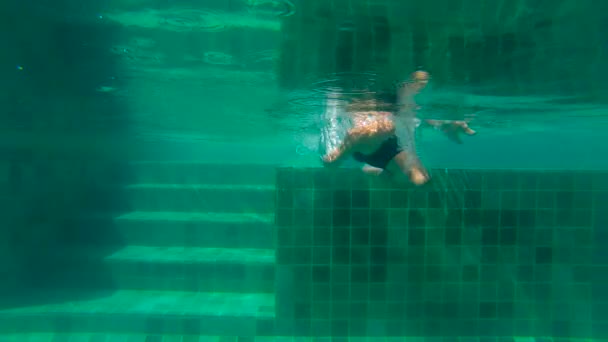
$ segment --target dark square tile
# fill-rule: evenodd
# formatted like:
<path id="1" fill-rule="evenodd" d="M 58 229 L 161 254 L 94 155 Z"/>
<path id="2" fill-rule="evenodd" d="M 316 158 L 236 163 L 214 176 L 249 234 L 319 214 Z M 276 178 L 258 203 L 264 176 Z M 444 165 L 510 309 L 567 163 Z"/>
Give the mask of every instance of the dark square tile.
<path id="1" fill-rule="evenodd" d="M 352 204 L 353 208 L 370 208 L 370 191 L 368 190 L 353 190 L 352 193 Z"/>
<path id="2" fill-rule="evenodd" d="M 524 209 L 531 210 L 536 208 L 537 204 L 537 192 L 533 191 L 518 191 L 519 197 L 519 208 Z"/>
<path id="3" fill-rule="evenodd" d="M 496 210 L 485 210 L 481 212 L 481 225 L 484 227 L 498 227 L 500 223 L 500 211 Z"/>
<path id="4" fill-rule="evenodd" d="M 431 282 L 441 282 L 442 280 L 442 269 L 440 266 L 436 265 L 426 265 L 425 270 L 425 275 L 426 281 Z"/>
<path id="5" fill-rule="evenodd" d="M 436 209 L 439 208 L 443 208 L 444 204 L 445 192 L 435 191 L 429 191 L 428 194 L 428 208 Z"/>
<path id="6" fill-rule="evenodd" d="M 536 250 L 536 263 L 539 264 L 544 264 L 551 263 L 552 261 L 552 248 L 550 247 L 537 247 Z"/>
<path id="7" fill-rule="evenodd" d="M 409 203 L 408 201 L 409 208 L 422 209 L 428 208 L 428 199 L 427 192 L 420 189 L 416 189 L 414 190 L 409 192 Z"/>
<path id="8" fill-rule="evenodd" d="M 327 315 L 329 315 L 329 310 L 331 289 L 329 284 L 321 283 L 315 283 L 312 287 L 312 300 L 314 301 L 313 306 L 313 314 L 315 318 L 320 319 L 325 319 L 330 317 L 328 316 L 323 316 L 317 311 L 315 311 L 315 306 L 319 306 L 318 310 L 327 309 Z"/>
<path id="9" fill-rule="evenodd" d="M 369 283 L 365 282 L 361 282 L 363 283 L 352 283 L 351 286 L 351 301 L 354 302 L 368 302 L 369 300 Z"/>
<path id="10" fill-rule="evenodd" d="M 350 220 L 351 216 L 350 213 L 350 209 L 334 209 L 333 212 L 333 225 L 336 227 L 348 227 L 350 224 Z"/>
<path id="11" fill-rule="evenodd" d="M 534 172 L 522 172 L 520 176 L 520 189 L 524 190 L 531 191 L 535 190 L 537 188 L 538 180 L 538 174 Z"/>
<path id="12" fill-rule="evenodd" d="M 315 209 L 313 213 L 313 222 L 314 226 L 327 227 L 332 226 L 332 217 L 333 213 L 332 210 L 328 209 Z"/>
<path id="13" fill-rule="evenodd" d="M 332 260 L 334 264 L 348 264 L 350 261 L 350 249 L 347 247 L 334 247 L 333 250 L 332 254 L 333 256 L 333 260 Z"/>
<path id="14" fill-rule="evenodd" d="M 503 210 L 512 210 L 517 209 L 520 207 L 519 200 L 519 196 L 518 191 L 502 191 L 501 194 L 500 205 L 500 209 Z"/>
<path id="15" fill-rule="evenodd" d="M 369 227 L 370 225 L 370 211 L 367 209 L 355 209 L 351 210 L 351 225 L 354 227 Z"/>
<path id="16" fill-rule="evenodd" d="M 374 265 L 382 265 L 386 264 L 387 260 L 387 248 L 383 246 L 381 247 L 372 247 L 370 251 L 370 262 Z"/>
<path id="17" fill-rule="evenodd" d="M 461 234 L 461 229 L 457 228 L 448 228 L 446 229 L 445 230 L 445 241 L 447 245 L 460 245 L 462 241 Z"/>
<path id="18" fill-rule="evenodd" d="M 371 208 L 379 208 L 383 209 L 391 207 L 390 203 L 391 199 L 391 193 L 390 191 L 382 190 L 374 190 L 370 191 L 370 202 Z"/>
<path id="19" fill-rule="evenodd" d="M 486 172 L 483 177 L 484 181 L 484 189 L 495 190 L 499 189 L 503 189 L 505 188 L 503 180 L 504 178 L 501 172 Z"/>
<path id="20" fill-rule="evenodd" d="M 574 194 L 573 204 L 575 208 L 582 209 L 591 209 L 593 206 L 593 192 L 589 191 L 575 191 Z"/>
<path id="21" fill-rule="evenodd" d="M 333 192 L 333 204 L 334 208 L 350 208 L 351 206 L 351 191 L 349 190 L 337 190 Z"/>
<path id="22" fill-rule="evenodd" d="M 480 318 L 487 319 L 493 319 L 497 317 L 497 306 L 496 302 L 481 302 L 479 306 L 479 310 Z"/>
<path id="23" fill-rule="evenodd" d="M 280 208 L 287 208 L 285 209 L 293 208 L 294 202 L 294 194 L 292 190 L 290 189 L 278 189 L 277 192 L 277 207 Z"/>
<path id="24" fill-rule="evenodd" d="M 346 320 L 333 320 L 331 323 L 332 330 L 331 331 L 332 336 L 337 337 L 344 336 L 344 337 L 348 336 L 349 332 L 349 322 Z"/>
<path id="25" fill-rule="evenodd" d="M 310 316 L 306 316 L 307 319 L 296 319 L 294 322 L 294 333 L 297 335 L 307 335 L 311 334 L 311 325 Z"/>
<path id="26" fill-rule="evenodd" d="M 386 246 L 388 243 L 388 229 L 385 227 L 372 227 L 370 230 L 370 245 L 375 246 Z"/>
<path id="27" fill-rule="evenodd" d="M 497 245 L 499 241 L 499 229 L 497 228 L 483 228 L 482 231 L 482 243 L 485 245 Z"/>
<path id="28" fill-rule="evenodd" d="M 289 227 L 293 226 L 294 219 L 293 214 L 293 210 L 289 209 L 278 209 L 277 211 L 276 218 L 276 222 L 277 226 L 284 227 Z"/>
<path id="29" fill-rule="evenodd" d="M 514 301 L 516 285 L 515 284 L 512 280 L 507 280 L 509 281 L 502 281 L 498 283 L 497 292 L 498 297 L 501 301 L 505 301 L 510 303 Z"/>
<path id="30" fill-rule="evenodd" d="M 313 172 L 312 178 L 313 176 L 313 184 L 314 188 L 319 189 L 327 189 L 331 188 L 332 182 L 332 170 L 322 169 L 318 169 L 311 172 Z"/>
<path id="31" fill-rule="evenodd" d="M 305 170 L 294 170 L 293 175 L 293 188 L 300 189 L 312 189 L 313 187 L 313 179 L 314 177 L 312 173 L 307 170 L 303 169 Z"/>
<path id="32" fill-rule="evenodd" d="M 555 201 L 555 192 L 551 191 L 539 191 L 537 194 L 537 207 L 543 209 L 554 209 L 556 204 Z"/>
<path id="33" fill-rule="evenodd" d="M 328 320 L 331 316 L 331 302 L 327 301 L 317 301 L 315 296 L 315 300 L 311 306 L 311 318 L 314 320 Z M 327 295 L 322 296 L 329 298 L 328 292 L 327 290 Z"/>
<path id="34" fill-rule="evenodd" d="M 390 204 L 390 208 L 398 209 L 407 208 L 409 207 L 409 195 L 408 191 L 402 190 L 393 190 L 389 192 Z"/>
<path id="35" fill-rule="evenodd" d="M 352 265 L 369 265 L 371 261 L 370 258 L 370 252 L 368 247 L 352 247 L 351 250 L 351 257 L 350 255 Z"/>
<path id="36" fill-rule="evenodd" d="M 464 175 L 466 186 L 467 189 L 474 190 L 481 190 L 483 187 L 483 172 L 475 170 L 466 170 Z"/>
<path id="37" fill-rule="evenodd" d="M 372 283 L 369 285 L 370 292 L 369 294 L 370 302 L 378 302 L 374 305 L 370 305 L 369 310 L 371 312 L 379 312 L 386 313 L 386 303 L 382 303 L 387 301 L 386 286 L 386 281 L 373 281 L 374 277 L 370 277 Z M 382 266 L 377 266 L 370 269 L 370 276 L 374 273 L 378 275 L 386 272 L 386 267 Z"/>
<path id="38" fill-rule="evenodd" d="M 557 174 L 553 172 L 545 172 L 543 175 L 538 178 L 537 186 L 539 190 L 552 190 L 554 191 L 559 189 L 560 188 L 559 179 Z"/>
<path id="39" fill-rule="evenodd" d="M 293 206 L 296 210 L 300 209 L 301 210 L 310 210 L 314 208 L 314 194 L 312 189 L 295 189 L 294 192 L 294 202 Z"/>
<path id="40" fill-rule="evenodd" d="M 330 267 L 328 266 L 313 266 L 312 271 L 312 278 L 313 282 L 329 282 L 330 280 Z"/>
<path id="41" fill-rule="evenodd" d="M 555 203 L 557 208 L 559 209 L 566 208 L 570 208 L 574 207 L 574 193 L 570 191 L 559 191 L 555 193 Z"/>
<path id="42" fill-rule="evenodd" d="M 465 201 L 465 208 L 473 209 L 477 209 L 481 208 L 481 197 L 482 199 L 481 191 L 466 191 L 464 195 Z"/>
<path id="43" fill-rule="evenodd" d="M 483 264 L 492 264 L 497 262 L 499 258 L 498 249 L 498 247 L 492 246 L 484 246 L 483 248 L 482 246 L 481 260 Z"/>
<path id="44" fill-rule="evenodd" d="M 386 210 L 375 209 L 370 211 L 370 225 L 372 229 L 381 228 L 386 228 L 388 225 L 388 214 Z"/>
<path id="45" fill-rule="evenodd" d="M 499 230 L 500 238 L 500 244 L 509 246 L 510 245 L 515 245 L 517 241 L 517 229 L 515 228 L 504 228 Z"/>
<path id="46" fill-rule="evenodd" d="M 467 227 L 476 227 L 481 225 L 481 211 L 477 209 L 471 209 L 467 210 L 464 210 L 463 215 L 464 213 L 464 226 Z"/>
<path id="47" fill-rule="evenodd" d="M 371 266 L 370 269 L 370 280 L 371 282 L 382 283 L 386 281 L 387 272 L 386 267 L 387 266 L 381 265 L 377 265 L 375 266 Z M 374 297 L 375 296 L 371 294 L 370 295 L 373 299 Z M 375 295 L 378 295 L 377 292 Z"/>
<path id="48" fill-rule="evenodd" d="M 293 169 L 289 168 L 290 169 L 278 169 L 276 175 L 277 183 L 277 187 L 280 188 L 292 188 L 293 186 Z"/>
<path id="49" fill-rule="evenodd" d="M 278 249 L 277 247 L 276 257 L 277 263 L 282 264 L 292 264 L 294 261 L 294 249 L 290 247 L 288 248 L 283 248 L 279 247 Z"/>
<path id="50" fill-rule="evenodd" d="M 535 214 L 534 210 L 519 210 L 517 214 L 518 216 L 518 226 L 524 228 L 533 228 L 536 224 Z"/>
<path id="51" fill-rule="evenodd" d="M 311 226 L 312 228 L 313 222 L 313 213 L 314 211 L 310 209 L 294 209 L 293 214 L 293 226 L 297 228 L 307 228 L 309 231 Z"/>
<path id="52" fill-rule="evenodd" d="M 422 211 L 420 210 L 410 210 L 409 213 L 409 220 L 408 224 L 410 228 L 424 228 L 425 226 L 426 221 Z"/>
<path id="53" fill-rule="evenodd" d="M 336 169 L 332 174 L 332 188 L 336 190 L 350 190 L 352 187 L 352 181 L 354 174 L 352 170 L 344 169 Z"/>
<path id="54" fill-rule="evenodd" d="M 590 177 L 590 173 L 582 171 L 580 172 L 576 172 L 574 175 L 574 189 L 577 191 L 587 191 L 592 189 L 593 187 L 593 177 Z"/>
<path id="55" fill-rule="evenodd" d="M 556 212 L 553 210 L 548 210 L 544 209 L 546 210 L 539 210 L 535 211 L 535 220 L 534 225 L 535 227 L 546 228 L 551 227 L 555 225 Z"/>
<path id="56" fill-rule="evenodd" d="M 293 228 L 289 227 L 285 227 L 279 226 L 277 229 L 277 242 L 279 246 L 293 246 L 294 242 L 294 232 Z"/>
<path id="57" fill-rule="evenodd" d="M 274 327 L 274 320 L 270 319 L 258 319 L 256 323 L 256 335 L 261 336 L 270 336 L 274 335 L 275 332 Z"/>
<path id="58" fill-rule="evenodd" d="M 584 210 L 574 210 L 573 213 L 572 226 L 575 227 L 588 228 L 593 226 L 593 214 L 592 210 L 582 209 Z"/>
<path id="59" fill-rule="evenodd" d="M 356 283 L 365 283 L 369 282 L 370 274 L 369 270 L 369 266 L 353 266 L 351 270 L 351 282 Z"/>
<path id="60" fill-rule="evenodd" d="M 312 229 L 312 233 L 313 243 L 316 246 L 330 246 L 331 244 L 331 230 L 329 226 L 316 226 Z"/>
<path id="61" fill-rule="evenodd" d="M 362 190 L 369 189 L 372 184 L 371 179 L 372 178 L 368 175 L 362 172 L 358 172 L 352 173 L 351 174 L 351 189 L 358 190 Z"/>
<path id="62" fill-rule="evenodd" d="M 504 210 L 500 212 L 500 225 L 503 227 L 514 227 L 518 225 L 518 212 L 515 210 Z"/>
<path id="63" fill-rule="evenodd" d="M 367 315 L 367 310 L 368 304 L 364 302 L 353 302 L 355 303 L 350 303 L 349 313 L 350 315 L 350 319 L 365 319 Z M 364 326 L 366 325 L 364 324 L 360 324 Z"/>
<path id="64" fill-rule="evenodd" d="M 312 248 L 309 246 L 305 247 L 297 247 L 293 248 L 293 253 L 294 263 L 299 264 L 307 265 L 312 263 Z"/>
<path id="65" fill-rule="evenodd" d="M 351 233 L 351 229 L 347 227 L 340 227 L 338 226 L 333 228 L 332 233 L 332 245 L 341 247 L 350 246 L 351 242 L 351 238 L 350 233 Z"/>
<path id="66" fill-rule="evenodd" d="M 425 229 L 421 228 L 410 228 L 408 234 L 408 244 L 412 246 L 424 246 L 426 241 L 426 233 Z M 456 229 L 449 229 L 445 231 L 452 230 L 458 230 Z"/>
<path id="67" fill-rule="evenodd" d="M 312 249 L 312 263 L 315 265 L 320 265 L 329 264 L 331 261 L 331 247 L 327 246 L 314 246 Z"/>
<path id="68" fill-rule="evenodd" d="M 332 192 L 328 190 L 323 190 L 315 189 L 313 192 L 313 203 L 314 209 L 328 209 L 332 208 L 333 200 L 332 196 Z"/>
<path id="69" fill-rule="evenodd" d="M 365 228 L 361 227 L 353 227 L 351 231 L 351 243 L 353 246 L 360 245 L 368 245 L 370 241 L 370 228 L 366 227 Z"/>

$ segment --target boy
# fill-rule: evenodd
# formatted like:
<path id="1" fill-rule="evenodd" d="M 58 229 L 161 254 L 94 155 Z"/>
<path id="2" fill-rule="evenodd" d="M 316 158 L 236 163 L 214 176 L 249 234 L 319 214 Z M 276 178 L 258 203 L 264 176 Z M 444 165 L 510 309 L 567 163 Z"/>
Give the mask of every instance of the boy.
<path id="1" fill-rule="evenodd" d="M 384 177 L 391 180 L 400 181 L 409 181 L 416 185 L 425 184 L 429 178 L 428 174 L 420 162 L 416 152 L 415 141 L 415 131 L 421 125 L 437 128 L 445 133 L 450 139 L 458 141 L 460 132 L 473 136 L 476 132 L 469 128 L 466 122 L 462 121 L 428 120 L 421 121 L 416 118 L 416 106 L 414 97 L 427 86 L 430 76 L 426 71 L 416 71 L 411 76 L 410 81 L 402 83 L 394 95 L 390 94 L 384 101 L 375 99 L 364 101 L 355 101 L 347 107 L 347 112 L 352 116 L 353 126 L 346 134 L 342 142 L 328 148 L 322 159 L 326 166 L 337 166 L 349 156 L 360 162 L 364 163 L 363 171 L 369 174 Z M 340 115 L 337 99 L 331 95 L 327 101 L 326 115 L 328 115 L 334 129 L 329 134 L 335 134 L 336 117 Z M 326 142 L 336 141 L 336 137 L 330 138 L 326 137 Z"/>

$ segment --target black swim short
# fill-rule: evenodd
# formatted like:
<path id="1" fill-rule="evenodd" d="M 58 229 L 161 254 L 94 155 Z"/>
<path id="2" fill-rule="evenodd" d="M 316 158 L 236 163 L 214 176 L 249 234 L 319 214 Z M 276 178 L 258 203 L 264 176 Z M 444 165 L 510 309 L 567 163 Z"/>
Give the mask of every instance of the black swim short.
<path id="1" fill-rule="evenodd" d="M 357 152 L 353 154 L 354 159 L 360 162 L 369 164 L 369 165 L 380 168 L 385 169 L 391 160 L 398 154 L 404 150 L 400 145 L 397 136 L 393 136 L 388 139 L 373 153 L 368 155 Z"/>

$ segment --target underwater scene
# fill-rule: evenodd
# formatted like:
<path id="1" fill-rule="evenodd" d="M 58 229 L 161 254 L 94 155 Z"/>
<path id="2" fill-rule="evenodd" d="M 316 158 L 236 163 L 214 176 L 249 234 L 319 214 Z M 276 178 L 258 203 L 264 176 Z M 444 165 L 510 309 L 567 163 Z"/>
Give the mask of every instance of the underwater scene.
<path id="1" fill-rule="evenodd" d="M 608 2 L 594 0 L 9 0 L 0 3 L 0 33 L 5 47 L 0 55 L 0 288 L 0 342 L 292 342 L 541 342 L 608 341 L 608 248 L 608 122 Z"/>

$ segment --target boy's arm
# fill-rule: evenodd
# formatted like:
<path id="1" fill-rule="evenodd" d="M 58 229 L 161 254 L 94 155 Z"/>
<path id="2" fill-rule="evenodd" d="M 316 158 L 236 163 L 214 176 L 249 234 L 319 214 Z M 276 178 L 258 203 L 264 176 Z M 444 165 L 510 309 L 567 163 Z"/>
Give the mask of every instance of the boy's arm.
<path id="1" fill-rule="evenodd" d="M 432 127 L 442 132 L 451 140 L 459 144 L 463 143 L 460 137 L 460 133 L 464 133 L 467 135 L 471 136 L 476 134 L 476 131 L 475 131 L 469 127 L 466 121 L 437 120 L 426 119 L 422 122 L 424 122 L 424 126 L 428 127 Z"/>
<path id="2" fill-rule="evenodd" d="M 416 95 L 426 87 L 431 76 L 425 71 L 416 71 L 411 75 L 409 80 L 405 82 L 398 88 L 397 93 L 399 112 L 400 116 L 416 118 L 417 105 L 414 99 Z M 477 133 L 469 127 L 466 121 L 435 120 L 431 119 L 422 119 L 420 128 L 431 127 L 441 131 L 448 136 L 448 138 L 458 143 L 463 143 L 459 135 L 462 132 L 468 135 L 473 135 Z"/>

